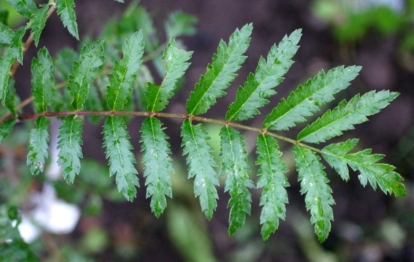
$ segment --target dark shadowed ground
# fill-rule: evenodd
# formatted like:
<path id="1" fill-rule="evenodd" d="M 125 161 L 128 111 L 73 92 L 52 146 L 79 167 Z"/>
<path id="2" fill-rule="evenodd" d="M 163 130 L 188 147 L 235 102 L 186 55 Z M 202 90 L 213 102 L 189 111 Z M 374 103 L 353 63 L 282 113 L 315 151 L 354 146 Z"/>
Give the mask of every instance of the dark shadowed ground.
<path id="1" fill-rule="evenodd" d="M 157 219 L 151 214 L 142 179 L 137 199 L 132 203 L 125 204 L 105 203 L 102 216 L 95 219 L 82 219 L 74 235 L 75 239 L 87 228 L 97 223 L 109 230 L 111 242 L 103 253 L 96 256 L 98 261 L 124 261 L 180 261 L 191 260 L 187 254 L 193 250 L 200 250 L 200 261 L 209 261 L 208 256 L 212 255 L 219 261 L 414 261 L 414 157 L 402 158 L 398 143 L 412 149 L 413 139 L 403 138 L 414 131 L 414 75 L 402 66 L 396 54 L 396 49 L 399 42 L 398 36 L 384 37 L 372 32 L 367 38 L 350 47 L 341 45 L 334 40 L 329 27 L 312 15 L 309 0 L 220 0 L 193 1 L 187 0 L 165 1 L 158 0 L 140 2 L 155 18 L 155 23 L 160 29 L 169 12 L 179 9 L 198 17 L 198 34 L 184 38 L 184 44 L 194 52 L 190 69 L 187 73 L 184 88 L 168 107 L 168 111 L 185 112 L 185 102 L 199 77 L 204 72 L 221 38 L 227 40 L 234 30 L 248 23 L 253 23 L 254 28 L 250 47 L 247 52 L 248 58 L 228 93 L 206 116 L 223 118 L 228 105 L 234 100 L 237 87 L 243 83 L 248 73 L 254 71 L 260 56 L 266 56 L 271 46 L 296 29 L 302 28 L 303 35 L 295 61 L 284 82 L 277 88 L 278 94 L 262 112 L 268 112 L 296 86 L 322 69 L 326 70 L 339 65 L 362 65 L 364 70 L 340 99 L 348 99 L 357 93 L 383 89 L 397 91 L 402 94 L 387 108 L 368 122 L 345 134 L 343 138 L 360 137 L 360 148 L 373 148 L 374 152 L 388 155 L 385 161 L 397 166 L 397 170 L 406 180 L 408 197 L 400 199 L 385 195 L 378 189 L 374 192 L 370 186 L 363 188 L 353 172 L 350 181 L 345 183 L 330 168 L 326 168 L 333 190 L 336 204 L 333 208 L 335 219 L 329 239 L 322 245 L 318 244 L 310 226 L 308 216 L 300 191 L 289 144 L 280 144 L 289 167 L 289 202 L 286 221 L 282 221 L 278 231 L 266 242 L 261 242 L 259 222 L 260 210 L 259 203 L 260 191 L 253 190 L 252 215 L 248 217 L 245 228 L 232 237 L 227 235 L 228 197 L 221 186 L 218 209 L 210 223 L 205 220 L 193 198 L 192 187 L 185 182 L 176 182 L 183 187 L 174 187 L 174 201 L 170 201 L 166 214 Z M 112 0 L 76 1 L 80 35 L 99 35 L 101 26 L 112 17 L 120 16 L 129 3 L 121 4 Z M 77 42 L 62 28 L 57 16 L 53 15 L 48 22 L 39 46 L 47 46 L 53 55 L 64 46 L 77 47 Z M 102 143 L 101 127 L 88 125 L 90 129 L 84 131 L 84 155 L 105 162 L 104 150 L 100 150 Z M 182 170 L 173 181 L 180 181 L 187 176 L 180 146 L 178 123 L 172 120 L 164 120 L 177 164 Z M 183 212 L 189 216 L 203 234 L 202 239 L 211 245 L 200 249 L 191 237 L 193 225 L 181 225 L 188 240 L 181 246 L 182 236 L 178 236 L 174 231 L 188 216 L 180 218 L 173 212 Z M 139 130 L 142 119 L 135 119 L 128 128 L 139 159 Z M 245 133 L 247 146 L 254 162 L 254 134 Z M 17 84 L 29 86 L 30 80 L 19 78 L 19 74 L 28 75 L 29 66 L 24 66 L 18 72 L 15 78 L 24 81 Z M 131 256 L 119 256 L 121 245 L 131 246 Z M 248 124 L 258 126 L 264 118 L 264 113 Z M 31 58 L 30 54 L 25 57 L 25 63 L 29 64 Z M 33 46 L 29 52 L 34 55 L 36 51 Z M 29 96 L 22 90 L 21 96 Z"/>

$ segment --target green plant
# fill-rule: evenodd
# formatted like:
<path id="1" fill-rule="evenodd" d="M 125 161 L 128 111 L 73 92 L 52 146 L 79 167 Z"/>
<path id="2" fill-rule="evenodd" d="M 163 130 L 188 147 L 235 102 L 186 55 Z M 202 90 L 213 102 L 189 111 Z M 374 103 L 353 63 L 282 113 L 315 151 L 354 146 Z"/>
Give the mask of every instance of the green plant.
<path id="1" fill-rule="evenodd" d="M 33 175 L 42 174 L 48 157 L 49 118 L 58 116 L 62 121 L 58 136 L 59 161 L 64 179 L 72 184 L 81 171 L 83 117 L 95 123 L 105 119 L 103 127 L 104 145 L 109 164 L 109 175 L 114 176 L 118 190 L 131 202 L 137 194 L 138 174 L 126 125 L 132 117 L 145 117 L 140 131 L 143 156 L 144 174 L 147 196 L 151 198 L 151 209 L 158 218 L 167 207 L 167 197 L 172 197 L 170 174 L 173 170 L 170 148 L 161 118 L 182 119 L 181 134 L 183 151 L 187 161 L 189 178 L 194 178 L 194 192 L 207 219 L 211 219 L 217 205 L 219 179 L 216 170 L 217 164 L 208 141 L 209 137 L 202 123 L 214 123 L 222 126 L 220 133 L 222 165 L 220 175 L 227 175 L 224 190 L 230 194 L 229 235 L 242 227 L 251 208 L 251 194 L 249 189 L 255 187 L 251 178 L 244 138 L 237 128 L 258 133 L 257 142 L 258 188 L 263 188 L 260 204 L 262 208 L 260 221 L 263 239 L 267 239 L 278 227 L 280 218 L 284 220 L 288 198 L 286 189 L 289 185 L 284 173 L 288 171 L 278 148 L 278 140 L 292 144 L 298 177 L 315 232 L 321 242 L 327 238 L 330 231 L 333 214 L 331 206 L 335 204 L 320 155 L 346 182 L 349 178 L 348 166 L 359 173 L 359 180 L 363 186 L 370 184 L 375 190 L 378 186 L 384 193 L 405 196 L 405 190 L 402 179 L 393 166 L 379 162 L 384 155 L 372 154 L 370 149 L 350 153 L 356 146 L 359 139 L 349 139 L 343 142 L 328 143 L 321 149 L 312 145 L 323 143 L 366 121 L 367 117 L 377 113 L 398 96 L 397 92 L 373 91 L 343 101 L 301 130 L 295 140 L 279 133 L 304 122 L 334 100 L 334 95 L 347 88 L 361 69 L 357 66 L 337 67 L 326 72 L 322 71 L 292 92 L 267 115 L 261 127 L 253 127 L 238 123 L 259 115 L 259 109 L 266 105 L 292 64 L 301 35 L 301 30 L 297 30 L 272 47 L 266 59 L 262 57 L 254 73 L 250 73 L 243 86 L 237 90 L 236 99 L 229 107 L 224 120 L 202 117 L 224 94 L 246 58 L 244 54 L 249 46 L 252 25 L 248 24 L 234 32 L 227 44 L 222 40 L 215 55 L 188 98 L 184 114 L 162 112 L 179 87 L 183 76 L 190 65 L 191 52 L 183 50 L 175 39 L 181 35 L 194 33 L 193 19 L 182 13 L 173 13 L 166 26 L 169 41 L 163 46 L 154 35 L 154 29 L 143 13 L 135 15 L 144 21 L 123 20 L 120 24 L 111 23 L 106 27 L 101 40 L 86 42 L 79 53 L 65 48 L 53 60 L 46 48 L 41 48 L 31 64 L 34 114 L 21 115 L 19 107 L 29 104 L 31 99 L 19 104 L 14 89 L 12 76 L 23 57 L 25 48 L 33 40 L 37 43 L 48 16 L 57 9 L 65 26 L 74 37 L 78 36 L 73 0 L 53 1 L 38 7 L 30 0 L 9 0 L 10 4 L 21 14 L 31 19 L 26 26 L 13 30 L 0 23 L 0 43 L 4 46 L 0 66 L 0 100 L 11 113 L 5 113 L 0 126 L 0 142 L 9 136 L 17 123 L 33 119 L 36 125 L 31 130 L 29 136 L 27 163 Z M 147 61 L 152 61 L 163 79 L 160 85 L 154 83 L 146 65 Z M 33 32 L 24 45 L 21 40 L 27 28 Z M 134 104 L 133 92 L 138 96 Z M 118 56 L 122 48 L 122 59 Z M 57 85 L 55 78 L 61 79 Z M 142 109 L 135 112 L 137 106 Z"/>

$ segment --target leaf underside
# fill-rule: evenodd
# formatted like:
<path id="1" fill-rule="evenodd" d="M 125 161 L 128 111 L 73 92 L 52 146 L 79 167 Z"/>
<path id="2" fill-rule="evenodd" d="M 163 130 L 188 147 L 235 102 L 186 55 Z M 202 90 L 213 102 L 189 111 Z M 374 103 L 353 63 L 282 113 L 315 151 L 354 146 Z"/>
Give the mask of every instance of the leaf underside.
<path id="1" fill-rule="evenodd" d="M 228 175 L 225 184 L 225 192 L 229 192 L 230 196 L 230 199 L 228 204 L 230 208 L 229 225 L 228 231 L 230 235 L 234 234 L 238 228 L 244 225 L 246 217 L 246 213 L 250 215 L 251 205 L 251 194 L 248 189 L 255 187 L 249 176 L 250 168 L 247 159 L 247 155 L 243 136 L 233 128 L 227 126 L 223 126 L 220 131 L 221 145 L 221 154 L 223 159 L 221 175 Z"/>
<path id="2" fill-rule="evenodd" d="M 151 197 L 151 201 L 150 205 L 152 210 L 156 217 L 159 217 L 163 212 L 167 205 L 167 200 L 165 196 L 172 197 L 171 179 L 169 174 L 174 172 L 169 154 L 171 155 L 170 146 L 166 139 L 169 137 L 163 132 L 162 124 L 159 119 L 151 117 L 147 117 L 143 123 L 140 131 L 142 135 L 141 137 L 143 156 L 144 172 L 144 176 L 146 179 L 145 184 L 147 187 L 147 192 L 146 194 L 147 198 Z"/>
<path id="3" fill-rule="evenodd" d="M 257 140 L 257 152 L 258 156 L 256 164 L 260 166 L 258 173 L 259 176 L 257 186 L 259 188 L 263 188 L 263 192 L 260 201 L 260 205 L 263 206 L 260 218 L 260 222 L 262 225 L 261 233 L 264 240 L 268 239 L 270 235 L 276 231 L 279 225 L 279 218 L 284 220 L 286 215 L 286 205 L 288 202 L 288 196 L 285 187 L 290 186 L 285 175 L 284 175 L 288 170 L 286 165 L 280 158 L 282 154 L 278 149 L 278 144 L 275 138 L 260 133 Z"/>
<path id="4" fill-rule="evenodd" d="M 110 176 L 117 176 L 115 180 L 119 191 L 124 195 L 127 200 L 132 201 L 136 196 L 137 191 L 135 187 L 139 186 L 137 174 L 138 173 L 133 164 L 136 162 L 134 154 L 131 151 L 133 148 L 129 140 L 129 135 L 126 130 L 125 122 L 119 117 L 109 116 L 106 121 L 103 128 L 104 140 L 104 145 L 106 148 L 106 157 L 109 162 L 109 172 Z"/>
<path id="5" fill-rule="evenodd" d="M 300 181 L 301 190 L 299 191 L 303 194 L 306 194 L 305 199 L 306 208 L 311 212 L 311 223 L 314 224 L 314 230 L 320 242 L 325 241 L 329 234 L 331 227 L 331 222 L 333 219 L 333 212 L 331 206 L 335 204 L 335 202 L 332 196 L 332 190 L 328 184 L 329 181 L 325 172 L 323 171 L 324 167 L 320 162 L 320 158 L 313 152 L 308 149 L 299 147 L 295 145 L 293 148 L 294 156 L 296 163 L 296 168 L 298 171 L 298 181 Z"/>
<path id="6" fill-rule="evenodd" d="M 195 196 L 199 197 L 201 208 L 209 220 L 212 218 L 213 214 L 216 209 L 217 205 L 218 194 L 216 188 L 219 185 L 218 176 L 214 169 L 216 166 L 215 160 L 211 154 L 212 149 L 207 142 L 210 139 L 201 124 L 193 125 L 189 119 L 186 119 L 183 123 L 181 128 L 182 144 L 184 155 L 187 155 L 188 175 L 189 178 L 195 177 L 194 182 L 194 188 Z"/>

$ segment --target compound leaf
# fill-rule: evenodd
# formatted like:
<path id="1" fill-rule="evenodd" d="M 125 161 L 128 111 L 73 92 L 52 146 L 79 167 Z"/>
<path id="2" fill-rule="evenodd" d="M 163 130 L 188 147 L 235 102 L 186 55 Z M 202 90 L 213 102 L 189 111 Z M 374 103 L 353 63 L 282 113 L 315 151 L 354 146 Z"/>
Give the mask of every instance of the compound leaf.
<path id="1" fill-rule="evenodd" d="M 213 168 L 217 166 L 211 154 L 212 150 L 210 146 L 207 142 L 210 139 L 201 124 L 193 125 L 189 119 L 186 119 L 183 123 L 181 130 L 182 144 L 184 155 L 187 155 L 186 161 L 188 166 L 189 178 L 195 177 L 194 184 L 195 197 L 199 197 L 201 208 L 209 220 L 212 218 L 213 214 L 216 209 L 218 196 L 216 188 L 219 184 L 216 171 Z"/>
<path id="2" fill-rule="evenodd" d="M 54 97 L 55 91 L 53 87 L 55 83 L 53 72 L 53 62 L 51 56 L 46 48 L 41 48 L 38 53 L 38 57 L 32 59 L 31 71 L 33 76 L 33 78 L 31 82 L 32 86 L 32 91 L 34 98 L 35 109 L 37 113 L 42 113 L 47 111 L 47 106 L 52 104 Z"/>
<path id="3" fill-rule="evenodd" d="M 115 62 L 114 70 L 110 77 L 110 84 L 107 88 L 107 102 L 110 109 L 115 111 L 118 110 L 122 110 L 127 102 L 127 98 L 131 96 L 132 90 L 132 86 L 137 77 L 137 73 L 142 63 L 142 57 L 144 50 L 144 41 L 142 31 L 138 31 L 132 35 L 130 39 L 125 41 L 122 48 L 123 50 L 123 59 Z"/>
<path id="4" fill-rule="evenodd" d="M 71 35 L 75 37 L 78 41 L 79 39 L 77 24 L 76 19 L 76 14 L 74 10 L 75 5 L 74 0 L 60 0 L 56 2 L 57 8 L 57 13 L 59 14 L 64 26 L 67 27 L 67 28 Z"/>
<path id="5" fill-rule="evenodd" d="M 15 34 L 15 32 L 6 25 L 1 22 L 0 23 L 0 44 L 10 45 Z"/>
<path id="6" fill-rule="evenodd" d="M 260 224 L 262 224 L 261 234 L 263 239 L 267 240 L 271 234 L 275 232 L 279 225 L 279 218 L 284 220 L 286 215 L 286 205 L 288 202 L 288 196 L 285 187 L 290 186 L 285 175 L 284 175 L 288 170 L 286 165 L 280 158 L 282 154 L 278 149 L 278 144 L 275 138 L 260 133 L 257 140 L 257 152 L 258 156 L 256 164 L 260 166 L 258 173 L 259 176 L 257 186 L 259 188 L 263 188 L 263 192 L 260 201 L 260 205 L 263 206 L 260 219 Z"/>
<path id="7" fill-rule="evenodd" d="M 30 170 L 33 175 L 38 175 L 43 172 L 45 164 L 45 160 L 47 159 L 49 151 L 48 143 L 49 139 L 49 119 L 43 116 L 42 116 L 35 120 L 36 128 L 31 129 L 29 136 L 28 148 L 27 165 L 30 166 Z"/>
<path id="8" fill-rule="evenodd" d="M 316 75 L 313 79 L 308 80 L 305 84 L 299 86 L 295 91 L 291 92 L 287 99 L 282 99 L 279 103 L 266 118 L 264 122 L 263 127 L 267 129 L 278 130 L 287 130 L 292 127 L 297 123 L 305 122 L 303 121 L 307 120 L 303 117 L 309 116 L 318 111 L 319 107 L 333 100 L 334 99 L 333 95 L 342 90 L 348 87 L 350 81 L 356 77 L 361 68 L 358 66 L 351 66 L 346 68 L 342 67 L 339 67 L 332 69 L 326 73 L 322 71 Z"/>
<path id="9" fill-rule="evenodd" d="M 224 90 L 229 87 L 230 83 L 234 80 L 236 76 L 235 72 L 239 69 L 247 57 L 243 55 L 248 48 L 250 41 L 250 35 L 252 31 L 252 24 L 248 24 L 239 30 L 238 29 L 231 35 L 228 46 L 221 40 L 217 52 L 213 57 L 212 63 L 208 65 L 205 75 L 201 76 L 193 92 L 191 92 L 190 97 L 187 101 L 186 108 L 188 114 L 196 115 L 205 113 L 212 105 L 216 103 L 216 99 L 225 95 Z"/>
<path id="10" fill-rule="evenodd" d="M 359 179 L 362 185 L 365 187 L 368 181 L 374 190 L 379 186 L 384 193 L 395 194 L 395 196 L 405 196 L 406 192 L 402 177 L 396 172 L 394 166 L 382 163 L 376 163 L 384 157 L 380 154 L 371 154 L 371 149 L 365 149 L 365 150 L 350 154 L 344 156 L 349 166 L 354 170 L 360 171 Z"/>
<path id="11" fill-rule="evenodd" d="M 166 68 L 166 74 L 162 82 L 161 86 L 150 85 L 146 93 L 146 98 L 148 105 L 148 110 L 152 112 L 160 111 L 164 109 L 168 103 L 168 100 L 173 96 L 173 92 L 176 84 L 179 79 L 183 76 L 185 72 L 188 68 L 190 64 L 188 61 L 191 58 L 192 52 L 188 52 L 177 47 L 176 42 L 173 37 L 168 44 L 164 52 L 162 57 L 165 62 Z"/>
<path id="12" fill-rule="evenodd" d="M 336 136 L 342 135 L 342 131 L 353 129 L 354 125 L 362 123 L 368 120 L 367 117 L 377 113 L 382 109 L 389 105 L 390 102 L 395 99 L 399 94 L 395 92 L 383 91 L 376 92 L 372 91 L 360 96 L 359 94 L 352 98 L 348 103 L 344 100 L 335 108 L 331 111 L 330 109 L 321 117 L 301 131 L 298 135 L 298 140 L 313 143 L 324 142 L 329 139 Z"/>
<path id="13" fill-rule="evenodd" d="M 345 142 L 331 144 L 322 149 L 322 155 L 327 162 L 332 167 L 336 170 L 343 180 L 348 181 L 349 179 L 349 171 L 347 165 L 347 159 L 345 159 L 345 155 L 357 145 L 359 139 L 350 139 Z"/>
<path id="14" fill-rule="evenodd" d="M 254 75 L 250 73 L 244 87 L 240 87 L 237 92 L 236 101 L 231 104 L 226 114 L 226 120 L 230 121 L 235 120 L 239 121 L 248 119 L 259 113 L 258 109 L 269 103 L 268 102 L 267 98 L 275 94 L 274 88 L 280 84 L 284 80 L 283 75 L 285 75 L 293 63 L 292 58 L 299 48 L 298 43 L 301 36 L 301 30 L 295 30 L 289 37 L 285 36 L 278 46 L 274 45 L 272 47 L 268 54 L 267 61 L 262 57 L 260 59 Z"/>
<path id="15" fill-rule="evenodd" d="M 82 49 L 80 55 L 79 61 L 75 62 L 73 65 L 72 73 L 69 77 L 69 81 L 68 90 L 74 99 L 72 105 L 75 110 L 81 110 L 87 98 L 89 91 L 89 86 L 94 79 L 104 62 L 104 58 L 103 53 L 104 49 L 103 45 L 103 41 L 95 41 L 89 45 L 85 45 Z"/>
<path id="16" fill-rule="evenodd" d="M 33 38 L 36 46 L 38 45 L 39 39 L 42 31 L 45 26 L 46 23 L 49 6 L 45 4 L 41 8 L 36 10 L 33 17 L 30 22 L 31 31 L 33 34 Z"/>
<path id="17" fill-rule="evenodd" d="M 299 174 L 298 179 L 301 183 L 301 194 L 306 194 L 305 201 L 307 210 L 310 210 L 311 216 L 311 223 L 314 224 L 314 230 L 320 242 L 325 241 L 329 234 L 331 227 L 330 221 L 333 220 L 333 213 L 331 205 L 336 204 L 332 196 L 332 190 L 328 184 L 329 181 L 325 172 L 323 171 L 324 167 L 320 162 L 320 158 L 313 152 L 305 148 L 299 147 L 295 145 L 293 148 L 294 156 L 296 163 L 296 167 Z"/>
<path id="18" fill-rule="evenodd" d="M 34 12 L 35 13 L 37 10 L 37 8 L 35 2 L 32 0 L 7 0 L 8 3 L 20 14 L 26 17 L 26 18 L 30 18 Z"/>
<path id="19" fill-rule="evenodd" d="M 116 175 L 116 182 L 118 189 L 125 197 L 128 201 L 132 201 L 136 196 L 137 191 L 135 186 L 139 186 L 137 174 L 138 173 L 133 164 L 136 162 L 134 155 L 131 151 L 133 148 L 129 140 L 129 134 L 127 133 L 125 123 L 121 117 L 109 116 L 106 121 L 103 128 L 104 140 L 104 145 L 106 148 L 106 157 L 109 162 L 109 170 L 110 176 Z"/>
<path id="20" fill-rule="evenodd" d="M 0 124 L 0 143 L 11 134 L 12 131 L 16 122 L 16 119 L 12 118 L 5 120 L 4 122 Z"/>
<path id="21" fill-rule="evenodd" d="M 82 131 L 83 119 L 78 118 L 74 115 L 70 115 L 72 116 L 65 117 L 61 126 L 59 129 L 58 142 L 58 147 L 59 151 L 58 156 L 58 163 L 62 168 L 63 176 L 68 183 L 74 183 L 75 176 L 79 174 L 81 165 L 80 160 L 83 157 L 81 148 L 82 142 Z"/>
<path id="22" fill-rule="evenodd" d="M 230 214 L 229 221 L 230 225 L 228 231 L 230 235 L 234 234 L 237 229 L 244 225 L 246 216 L 246 213 L 250 215 L 251 205 L 251 194 L 248 189 L 254 187 L 253 183 L 248 175 L 250 170 L 247 158 L 244 139 L 242 135 L 233 128 L 227 126 L 223 126 L 220 131 L 221 143 L 221 154 L 223 158 L 221 175 L 228 175 L 225 184 L 225 192 L 229 191 L 230 197 L 229 203 L 230 209 Z"/>
<path id="23" fill-rule="evenodd" d="M 159 217 L 163 212 L 167 205 L 167 200 L 165 196 L 172 197 L 171 179 L 169 173 L 174 172 L 169 155 L 171 153 L 169 144 L 167 141 L 168 136 L 163 131 L 162 124 L 159 119 L 152 117 L 147 117 L 143 123 L 140 131 L 142 134 L 141 138 L 143 155 L 144 171 L 144 175 L 146 178 L 147 193 L 146 194 L 147 198 L 151 197 L 151 201 L 150 206 L 156 217 Z"/>

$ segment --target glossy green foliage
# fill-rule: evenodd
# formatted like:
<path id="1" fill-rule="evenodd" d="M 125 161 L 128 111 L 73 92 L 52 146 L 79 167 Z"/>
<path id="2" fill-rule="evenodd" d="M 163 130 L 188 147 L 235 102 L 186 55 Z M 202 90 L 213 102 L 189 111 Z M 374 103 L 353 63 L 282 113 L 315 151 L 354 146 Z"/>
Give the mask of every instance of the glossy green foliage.
<path id="1" fill-rule="evenodd" d="M 268 54 L 267 61 L 262 57 L 260 58 L 259 63 L 254 74 L 250 73 L 243 87 L 240 87 L 237 92 L 236 101 L 231 104 L 226 114 L 226 120 L 230 121 L 235 120 L 239 121 L 248 119 L 259 113 L 258 109 L 269 103 L 267 98 L 277 93 L 273 89 L 283 81 L 283 77 L 293 63 L 292 58 L 298 50 L 298 45 L 301 35 L 301 30 L 295 30 L 289 37 L 285 36 L 278 46 L 274 45 L 272 47 Z"/>
<path id="2" fill-rule="evenodd" d="M 258 156 L 256 164 L 260 166 L 258 173 L 259 178 L 257 184 L 257 188 L 263 188 L 263 192 L 259 202 L 262 207 L 263 205 L 260 220 L 262 227 L 261 232 L 263 239 L 268 239 L 270 235 L 276 231 L 279 225 L 279 218 L 285 219 L 286 215 L 286 205 L 288 202 L 288 196 L 285 187 L 290 186 L 284 174 L 288 171 L 286 164 L 280 159 L 282 154 L 278 149 L 278 145 L 277 140 L 264 134 L 259 134 L 257 141 L 257 152 Z"/>
<path id="3" fill-rule="evenodd" d="M 142 57 L 144 50 L 144 43 L 143 39 L 142 30 L 133 34 L 129 40 L 126 40 L 123 46 L 123 56 L 122 60 L 115 62 L 114 71 L 110 77 L 110 84 L 107 88 L 107 99 L 108 107 L 112 110 L 122 110 L 127 102 L 127 98 L 131 96 L 132 90 L 132 85 L 136 80 L 138 71 L 142 63 Z"/>
<path id="4" fill-rule="evenodd" d="M 106 156 L 109 162 L 110 171 L 109 172 L 110 176 L 115 175 L 118 189 L 126 198 L 127 200 L 132 201 L 135 197 L 137 192 L 135 187 L 139 185 L 138 182 L 137 172 L 134 166 L 135 158 L 131 151 L 133 148 L 129 140 L 129 134 L 127 133 L 125 124 L 122 118 L 111 116 L 106 121 L 103 128 L 104 140 L 104 145 L 106 148 Z"/>
<path id="5" fill-rule="evenodd" d="M 196 85 L 194 90 L 187 101 L 186 109 L 188 114 L 196 115 L 205 113 L 210 107 L 216 103 L 216 99 L 225 95 L 224 90 L 229 87 L 230 83 L 234 80 L 236 76 L 235 72 L 239 69 L 247 57 L 243 55 L 248 48 L 250 41 L 250 37 L 252 30 L 252 24 L 248 24 L 239 30 L 237 29 L 231 36 L 228 45 L 223 41 L 220 42 L 217 52 L 213 57 L 212 63 L 208 65 L 205 75 L 201 76 L 199 81 Z"/>
<path id="6" fill-rule="evenodd" d="M 69 76 L 69 80 L 68 91 L 72 96 L 74 100 L 72 106 L 74 110 L 81 110 L 86 100 L 88 95 L 91 82 L 94 80 L 100 68 L 104 64 L 104 59 L 103 52 L 104 50 L 102 41 L 97 41 L 83 47 L 81 51 L 79 60 L 73 64 L 72 74 Z"/>
<path id="7" fill-rule="evenodd" d="M 55 91 L 53 88 L 55 81 L 53 73 L 53 63 L 48 51 L 44 48 L 40 49 L 37 58 L 33 58 L 31 67 L 32 77 L 33 77 L 31 82 L 32 86 L 32 93 L 34 97 L 35 111 L 39 113 L 43 113 L 47 111 L 47 106 L 53 104 L 53 98 Z"/>
<path id="8" fill-rule="evenodd" d="M 217 205 L 218 194 L 216 188 L 219 184 L 218 180 L 218 176 L 215 170 L 216 164 L 212 154 L 212 149 L 208 143 L 209 138 L 208 135 L 201 124 L 195 125 L 188 119 L 185 119 L 181 128 L 182 143 L 184 154 L 187 155 L 186 161 L 188 166 L 189 178 L 195 177 L 194 182 L 194 192 L 196 197 L 199 197 L 201 208 L 209 220 L 212 218 L 213 214 L 216 209 Z"/>
<path id="9" fill-rule="evenodd" d="M 75 37 L 77 39 L 79 39 L 78 28 L 76 20 L 76 14 L 74 10 L 75 5 L 74 0 L 58 0 L 56 4 L 58 14 L 59 14 L 64 26 L 67 28 L 71 35 Z"/>
<path id="10" fill-rule="evenodd" d="M 146 179 L 145 184 L 147 187 L 147 192 L 146 194 L 147 198 L 151 197 L 151 208 L 156 217 L 159 217 L 167 206 L 167 200 L 165 196 L 172 197 L 172 193 L 170 173 L 174 171 L 169 154 L 171 154 L 169 143 L 167 141 L 168 136 L 164 133 L 161 121 L 159 119 L 151 117 L 147 117 L 144 121 L 140 130 L 143 155 L 144 175 Z"/>
<path id="11" fill-rule="evenodd" d="M 332 69 L 326 73 L 322 71 L 312 79 L 309 79 L 305 84 L 301 85 L 289 95 L 287 99 L 282 99 L 279 103 L 266 118 L 263 124 L 263 128 L 274 130 L 287 130 L 299 123 L 306 121 L 305 117 L 310 116 L 318 111 L 320 106 L 332 101 L 334 99 L 333 95 L 346 88 L 349 86 L 349 82 L 356 77 L 361 68 L 357 66 L 352 66 L 345 68 L 343 67 L 339 67 Z"/>
<path id="12" fill-rule="evenodd" d="M 251 194 L 248 189 L 254 187 L 253 183 L 249 177 L 250 169 L 247 159 L 247 155 L 243 136 L 235 129 L 227 126 L 223 126 L 220 132 L 221 144 L 221 154 L 223 159 L 221 175 L 228 175 L 225 184 L 225 191 L 229 193 L 231 197 L 228 204 L 230 208 L 229 224 L 229 234 L 231 235 L 235 233 L 237 229 L 244 225 L 246 216 L 246 214 L 250 214 L 251 206 Z"/>
<path id="13" fill-rule="evenodd" d="M 327 174 L 323 171 L 324 167 L 320 162 L 320 158 L 315 153 L 308 149 L 295 146 L 293 148 L 294 156 L 296 163 L 296 167 L 298 171 L 298 179 L 301 183 L 300 184 L 301 188 L 300 192 L 307 195 L 305 197 L 306 208 L 311 212 L 311 223 L 314 224 L 314 228 L 320 242 L 326 241 L 331 228 L 331 222 L 333 219 L 333 213 L 331 205 L 336 204 L 332 196 L 332 190 L 328 184 Z"/>
<path id="14" fill-rule="evenodd" d="M 176 42 L 173 37 L 168 44 L 163 54 L 163 60 L 165 61 L 166 73 L 160 86 L 150 85 L 146 93 L 146 98 L 148 106 L 148 111 L 154 112 L 159 111 L 164 109 L 168 103 L 168 100 L 173 96 L 173 92 L 176 84 L 178 80 L 182 77 L 190 65 L 188 61 L 191 57 L 192 53 L 178 48 Z"/>
<path id="15" fill-rule="evenodd" d="M 48 156 L 49 152 L 49 148 L 48 144 L 49 138 L 49 119 L 43 116 L 38 118 L 35 122 L 36 122 L 36 127 L 30 131 L 29 137 L 28 148 L 27 165 L 30 166 L 30 170 L 33 175 L 37 175 L 41 174 L 44 170 L 45 162 Z"/>
<path id="16" fill-rule="evenodd" d="M 298 49 L 302 30 L 297 30 L 284 37 L 278 45 L 273 45 L 265 58 L 261 57 L 254 73 L 250 73 L 225 114 L 214 119 L 201 118 L 226 92 L 246 58 L 253 26 L 248 24 L 232 33 L 227 44 L 221 41 L 212 60 L 190 94 L 186 104 L 186 115 L 163 112 L 183 81 L 183 77 L 190 66 L 192 52 L 184 50 L 177 37 L 194 33 L 195 18 L 181 12 L 173 13 L 165 23 L 166 43 L 161 44 L 149 13 L 144 9 L 131 5 L 119 23 L 112 22 L 104 29 L 103 37 L 107 40 L 87 41 L 79 53 L 71 49 L 62 49 L 53 60 L 44 47 L 32 61 L 32 90 L 36 115 L 20 116 L 11 69 L 16 60 L 22 64 L 24 43 L 22 39 L 27 29 L 31 29 L 37 45 L 49 11 L 56 4 L 58 13 L 71 34 L 78 38 L 74 0 L 51 1 L 37 8 L 32 0 L 8 0 L 17 11 L 30 19 L 27 25 L 14 30 L 0 23 L 0 43 L 3 47 L 0 62 L 0 100 L 11 113 L 0 121 L 0 142 L 10 135 L 18 120 L 37 119 L 29 135 L 27 163 L 34 175 L 42 174 L 48 157 L 49 116 L 61 117 L 62 123 L 58 137 L 58 161 L 66 181 L 72 183 L 81 170 L 83 124 L 85 114 L 94 124 L 103 119 L 103 143 L 109 166 L 109 178 L 114 176 L 118 191 L 130 202 L 136 197 L 139 184 L 135 153 L 126 126 L 129 120 L 136 116 L 145 116 L 140 131 L 140 137 L 146 192 L 153 213 L 158 217 L 165 211 L 168 197 L 172 197 L 172 181 L 170 176 L 174 171 L 167 133 L 159 117 L 184 119 L 181 128 L 181 143 L 188 168 L 188 178 L 194 181 L 193 190 L 207 219 L 212 219 L 216 209 L 220 186 L 218 174 L 225 176 L 224 189 L 229 195 L 229 234 L 233 234 L 244 225 L 247 216 L 251 211 L 254 174 L 250 166 L 251 159 L 246 149 L 245 137 L 235 128 L 258 132 L 256 147 L 258 171 L 257 188 L 261 190 L 260 205 L 262 209 L 260 219 L 262 239 L 267 239 L 278 229 L 280 221 L 286 219 L 287 189 L 289 183 L 285 174 L 288 170 L 278 145 L 278 139 L 292 144 L 302 194 L 318 239 L 323 242 L 329 235 L 333 218 L 332 206 L 334 202 L 328 177 L 319 155 L 346 181 L 350 179 L 349 167 L 359 173 L 359 180 L 363 186 L 370 184 L 374 189 L 378 187 L 386 193 L 402 196 L 406 193 L 402 179 L 393 166 L 379 162 L 384 156 L 371 153 L 370 148 L 354 152 L 358 139 L 328 144 L 322 149 L 311 147 L 305 143 L 320 143 L 341 135 L 385 107 L 398 96 L 396 92 L 373 91 L 342 101 L 300 131 L 295 140 L 271 131 L 288 130 L 312 117 L 329 103 L 333 102 L 337 93 L 346 89 L 362 68 L 357 66 L 337 67 L 326 72 L 322 71 L 282 99 L 266 117 L 262 127 L 246 126 L 235 122 L 254 118 L 276 93 L 275 89 L 283 80 L 285 75 L 293 63 L 293 57 Z M 221 171 L 216 170 L 219 162 L 215 157 L 204 125 L 196 121 L 215 123 L 222 126 L 219 137 L 221 148 Z M 155 83 L 151 68 L 163 79 L 160 84 Z M 135 112 L 137 106 L 146 112 Z M 285 146 L 283 151 L 292 149 Z"/>
<path id="17" fill-rule="evenodd" d="M 74 115 L 72 115 L 65 118 L 60 128 L 59 127 L 58 144 L 59 153 L 58 156 L 58 163 L 62 168 L 63 176 L 68 183 L 73 183 L 76 175 L 78 175 L 80 171 L 80 160 L 83 156 L 81 148 L 82 142 L 82 130 L 83 120 L 79 118 Z"/>

